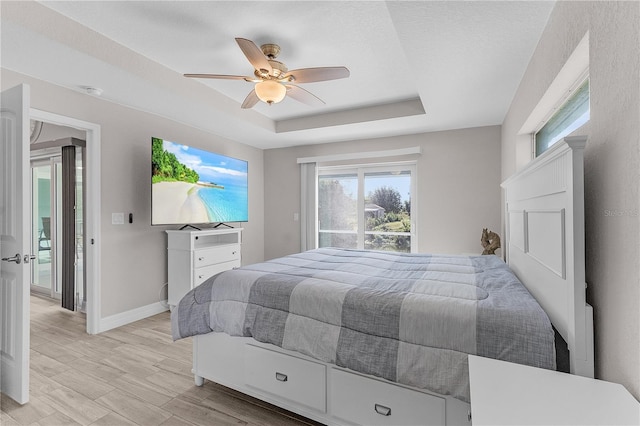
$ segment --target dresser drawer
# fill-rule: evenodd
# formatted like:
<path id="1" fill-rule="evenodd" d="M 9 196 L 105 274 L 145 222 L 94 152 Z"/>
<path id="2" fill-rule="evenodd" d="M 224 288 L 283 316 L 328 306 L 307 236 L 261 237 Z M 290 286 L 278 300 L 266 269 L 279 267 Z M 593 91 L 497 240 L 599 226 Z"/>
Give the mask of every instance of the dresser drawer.
<path id="1" fill-rule="evenodd" d="M 233 260 L 240 259 L 240 244 L 230 244 L 204 249 L 199 249 L 194 252 L 194 268 L 198 268 L 211 265 L 218 263 L 228 262 Z"/>
<path id="2" fill-rule="evenodd" d="M 230 262 L 226 262 L 209 266 L 194 269 L 194 278 L 193 276 L 194 287 L 195 287 L 201 284 L 206 280 L 214 275 L 218 274 L 218 273 L 240 267 L 241 263 L 239 259 Z"/>
<path id="3" fill-rule="evenodd" d="M 321 364 L 251 345 L 245 345 L 245 384 L 258 389 L 312 408 L 322 412 L 326 412 L 326 367 Z"/>
<path id="4" fill-rule="evenodd" d="M 353 423 L 369 425 L 445 425 L 445 399 L 405 388 L 377 380 L 365 378 L 361 376 L 336 369 L 331 369 L 331 411 L 334 416 Z"/>

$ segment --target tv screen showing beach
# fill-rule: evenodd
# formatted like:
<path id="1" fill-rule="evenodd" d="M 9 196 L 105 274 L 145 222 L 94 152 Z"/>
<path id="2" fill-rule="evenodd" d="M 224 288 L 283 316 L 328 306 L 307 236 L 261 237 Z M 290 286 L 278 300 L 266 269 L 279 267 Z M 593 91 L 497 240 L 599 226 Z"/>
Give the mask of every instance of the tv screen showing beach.
<path id="1" fill-rule="evenodd" d="M 248 162 L 154 137 L 152 143 L 152 225 L 221 223 L 228 222 L 248 222 Z"/>

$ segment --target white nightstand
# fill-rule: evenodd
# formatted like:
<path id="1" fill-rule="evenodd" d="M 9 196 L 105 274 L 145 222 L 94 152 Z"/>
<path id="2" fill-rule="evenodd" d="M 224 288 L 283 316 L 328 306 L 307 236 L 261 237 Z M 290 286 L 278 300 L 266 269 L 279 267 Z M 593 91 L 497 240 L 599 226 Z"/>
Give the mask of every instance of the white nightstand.
<path id="1" fill-rule="evenodd" d="M 473 425 L 579 425 L 640 425 L 640 405 L 624 387 L 618 384 L 486 358 L 470 355 L 469 362 L 472 421 Z"/>

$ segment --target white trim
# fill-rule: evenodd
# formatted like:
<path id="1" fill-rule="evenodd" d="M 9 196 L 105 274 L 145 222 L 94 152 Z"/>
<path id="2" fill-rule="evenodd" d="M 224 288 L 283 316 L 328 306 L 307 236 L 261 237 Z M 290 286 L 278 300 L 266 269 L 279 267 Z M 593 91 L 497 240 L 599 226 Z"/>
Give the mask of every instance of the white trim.
<path id="1" fill-rule="evenodd" d="M 577 88 L 585 81 L 589 74 L 589 33 L 587 32 L 577 46 L 531 113 L 517 134 L 528 134 L 537 132 L 574 91 Z"/>
<path id="2" fill-rule="evenodd" d="M 360 168 L 370 169 L 373 168 L 385 168 L 383 169 L 396 168 L 399 170 L 407 169 L 409 167 L 417 167 L 417 160 L 407 160 L 405 161 L 393 161 L 387 162 L 367 163 L 355 164 L 335 165 L 317 166 L 317 175 L 319 176 L 323 174 L 322 172 L 328 172 L 326 174 L 331 174 L 331 170 L 338 170 L 345 171 L 345 173 L 350 173 L 357 174 Z"/>
<path id="3" fill-rule="evenodd" d="M 100 324 L 100 328 L 98 332 L 104 332 L 116 328 L 159 314 L 168 310 L 167 300 L 154 303 L 127 311 L 116 314 L 103 318 Z"/>
<path id="4" fill-rule="evenodd" d="M 88 334 L 97 334 L 102 327 L 100 323 L 101 319 L 101 306 L 100 301 L 101 287 L 100 226 L 101 220 L 100 175 L 101 129 L 100 125 L 32 108 L 29 113 L 31 118 L 49 123 L 84 130 L 86 134 L 87 187 L 85 204 L 86 214 L 86 239 L 88 243 L 85 248 L 87 252 L 87 262 L 85 266 L 87 273 L 87 301 L 86 316 L 87 320 L 86 329 Z M 92 239 L 95 243 L 91 244 Z"/>
<path id="5" fill-rule="evenodd" d="M 298 158 L 296 163 L 318 163 L 332 161 L 355 160 L 371 158 L 383 158 L 416 154 L 420 155 L 422 151 L 420 146 L 392 150 L 376 151 L 364 152 L 340 154 Z"/>

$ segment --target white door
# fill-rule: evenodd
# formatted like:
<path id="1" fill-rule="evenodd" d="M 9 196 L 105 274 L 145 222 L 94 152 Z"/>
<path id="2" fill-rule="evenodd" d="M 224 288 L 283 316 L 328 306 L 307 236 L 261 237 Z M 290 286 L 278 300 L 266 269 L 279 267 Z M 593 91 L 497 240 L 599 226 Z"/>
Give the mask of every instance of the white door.
<path id="1" fill-rule="evenodd" d="M 0 318 L 1 392 L 22 404 L 28 402 L 29 394 L 29 332 L 30 318 L 29 301 L 31 252 L 30 247 L 30 221 L 29 132 L 30 127 L 29 114 L 29 86 L 21 85 L 5 91 L 1 92 L 0 113 L 0 250 Z"/>

